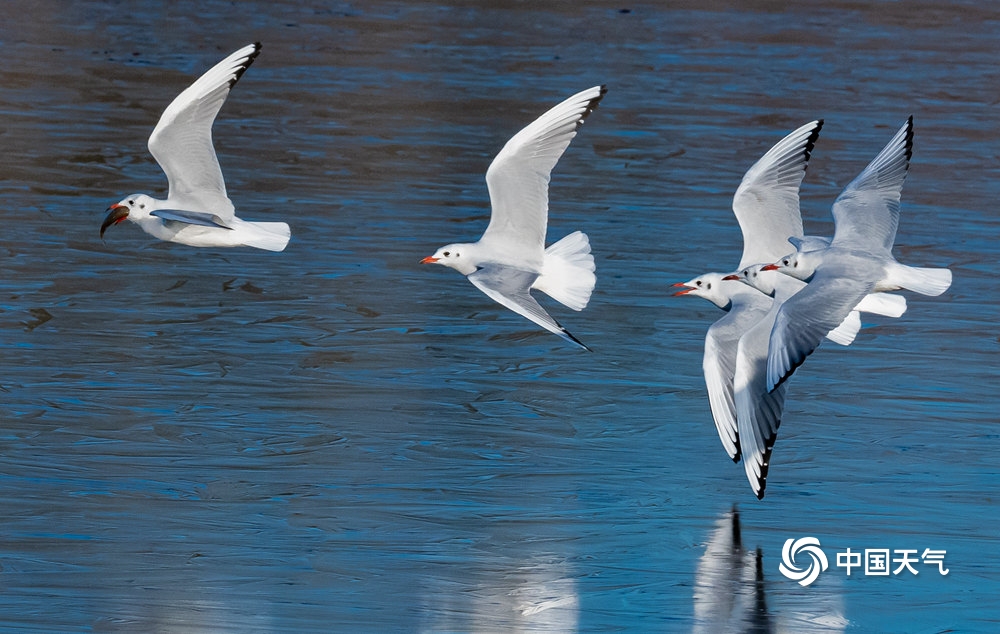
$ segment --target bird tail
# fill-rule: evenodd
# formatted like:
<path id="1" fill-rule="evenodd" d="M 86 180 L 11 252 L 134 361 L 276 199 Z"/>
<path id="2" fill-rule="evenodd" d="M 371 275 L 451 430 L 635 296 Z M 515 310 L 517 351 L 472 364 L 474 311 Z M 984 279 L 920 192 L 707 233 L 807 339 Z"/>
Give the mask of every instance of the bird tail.
<path id="1" fill-rule="evenodd" d="M 952 280 L 952 272 L 946 268 L 929 268 L 911 267 L 897 263 L 887 271 L 888 281 L 893 285 L 925 295 L 932 296 L 939 296 L 950 287 Z"/>
<path id="2" fill-rule="evenodd" d="M 907 308 L 906 300 L 904 296 L 881 292 L 867 294 L 855 307 L 855 311 L 870 313 L 890 317 L 897 318 L 904 314 Z"/>
<path id="3" fill-rule="evenodd" d="M 577 231 L 552 244 L 546 249 L 541 273 L 532 286 L 572 309 L 578 311 L 582 310 L 587 305 L 596 282 L 594 258 L 591 254 L 589 240 L 586 234 Z"/>
<path id="4" fill-rule="evenodd" d="M 247 236 L 243 243 L 247 246 L 278 252 L 284 250 L 290 238 L 290 227 L 284 222 L 246 222 Z"/>
<path id="5" fill-rule="evenodd" d="M 858 310 L 852 310 L 844 320 L 834 329 L 827 333 L 826 338 L 841 346 L 848 346 L 853 342 L 861 328 L 860 316 Z"/>

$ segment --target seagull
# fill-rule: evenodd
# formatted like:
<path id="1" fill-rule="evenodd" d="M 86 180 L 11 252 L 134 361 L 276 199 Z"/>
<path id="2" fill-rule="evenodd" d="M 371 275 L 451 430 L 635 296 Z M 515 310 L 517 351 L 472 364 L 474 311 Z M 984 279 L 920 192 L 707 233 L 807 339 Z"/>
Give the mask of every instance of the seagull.
<path id="1" fill-rule="evenodd" d="M 713 418 L 721 441 L 730 458 L 737 463 L 741 460 L 741 447 L 734 393 L 734 376 L 736 371 L 740 338 L 767 314 L 773 301 L 770 297 L 726 274 L 713 272 L 704 274 L 687 282 L 674 284 L 685 288 L 674 293 L 674 297 L 685 295 L 704 298 L 727 313 L 710 327 L 706 335 L 703 368 Z M 783 397 L 783 391 L 774 396 L 768 395 L 763 397 L 775 401 L 780 414 L 780 401 Z M 756 476 L 751 485 L 757 482 Z"/>
<path id="2" fill-rule="evenodd" d="M 901 193 L 912 153 L 913 119 L 911 115 L 886 146 L 846 188 L 831 207 L 835 223 L 834 237 L 829 247 L 810 251 L 800 251 L 777 264 L 766 265 L 764 269 L 782 272 L 809 280 L 806 288 L 785 302 L 778 312 L 770 337 L 767 371 L 768 390 L 779 388 L 816 348 L 825 332 L 840 322 L 868 293 L 904 289 L 931 296 L 940 295 L 951 286 L 952 274 L 947 268 L 918 268 L 899 264 L 891 254 L 898 223 Z"/>
<path id="3" fill-rule="evenodd" d="M 744 283 L 734 274 L 710 273 L 676 285 L 685 288 L 673 294 L 704 297 L 728 313 L 712 325 L 706 335 L 703 368 L 713 416 L 720 438 L 731 459 L 744 462 L 744 469 L 754 494 L 760 499 L 764 494 L 770 455 L 776 437 L 784 402 L 784 388 L 769 393 L 763 386 L 770 316 L 778 299 Z M 799 127 L 776 144 L 746 172 L 734 196 L 733 209 L 742 232 L 744 244 L 739 269 L 755 270 L 775 254 L 787 252 L 787 237 L 803 235 L 799 204 L 799 189 L 823 121 L 816 120 Z M 786 288 L 803 283 L 792 280 L 783 283 Z M 775 275 L 779 282 L 787 278 Z"/>
<path id="4" fill-rule="evenodd" d="M 247 246 L 282 252 L 291 236 L 288 224 L 281 222 L 249 222 L 236 217 L 234 206 L 228 197 L 222 173 L 212 141 L 211 131 L 214 120 L 232 88 L 260 53 L 261 43 L 254 43 L 238 50 L 213 67 L 172 101 L 163 113 L 148 141 L 148 149 L 167 176 L 169 187 L 167 200 L 159 200 L 144 194 L 134 194 L 110 206 L 100 230 L 102 239 L 107 228 L 127 220 L 135 223 L 148 234 L 165 241 L 200 247 L 224 247 Z"/>
<path id="5" fill-rule="evenodd" d="M 819 246 L 830 243 L 828 239 L 812 236 L 804 237 L 799 202 L 799 190 L 816 140 L 823 125 L 822 119 L 801 126 L 781 140 L 747 171 L 734 197 L 733 208 L 743 235 L 744 247 L 737 274 L 708 273 L 688 282 L 674 284 L 685 288 L 673 295 L 701 296 L 726 311 L 726 315 L 710 327 L 706 337 L 703 367 L 714 420 L 721 440 L 731 459 L 738 463 L 743 458 L 745 472 L 754 494 L 760 499 L 764 494 L 770 458 L 782 414 L 785 390 L 766 390 L 766 367 L 769 338 L 773 322 L 781 303 L 804 287 L 806 283 L 775 273 L 761 273 L 760 269 L 774 254 L 787 252 L 789 239 Z M 866 296 L 840 323 L 831 328 L 825 336 L 838 344 L 849 346 L 862 326 L 858 310 L 898 316 L 906 307 L 904 298 L 883 293 Z"/>
<path id="6" fill-rule="evenodd" d="M 596 281 L 594 261 L 587 235 L 577 230 L 545 249 L 550 173 L 588 115 L 595 109 L 607 90 L 605 86 L 595 86 L 573 96 L 552 108 L 509 140 L 488 168 L 486 177 L 492 208 L 491 221 L 478 242 L 448 244 L 424 259 L 420 263 L 436 263 L 452 268 L 467 276 L 470 282 L 495 301 L 564 339 L 585 349 L 590 349 L 558 323 L 530 294 L 530 290 L 537 289 L 570 308 L 579 311 L 587 305 Z"/>

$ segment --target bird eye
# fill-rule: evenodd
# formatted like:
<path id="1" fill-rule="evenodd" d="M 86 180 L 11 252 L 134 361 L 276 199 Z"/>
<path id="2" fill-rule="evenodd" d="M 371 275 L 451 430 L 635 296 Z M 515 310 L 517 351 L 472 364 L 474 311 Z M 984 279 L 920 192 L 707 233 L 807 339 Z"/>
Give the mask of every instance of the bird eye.
<path id="1" fill-rule="evenodd" d="M 449 251 L 445 251 L 443 254 L 443 256 L 448 257 L 450 256 L 450 252 Z"/>
<path id="2" fill-rule="evenodd" d="M 784 266 L 788 266 L 790 263 L 789 259 L 783 259 L 782 262 Z"/>
<path id="3" fill-rule="evenodd" d="M 130 206 L 134 205 L 134 201 L 133 200 L 129 200 L 128 203 Z"/>
<path id="4" fill-rule="evenodd" d="M 700 287 L 702 285 L 702 281 L 701 280 L 697 280 L 696 283 L 696 285 Z"/>

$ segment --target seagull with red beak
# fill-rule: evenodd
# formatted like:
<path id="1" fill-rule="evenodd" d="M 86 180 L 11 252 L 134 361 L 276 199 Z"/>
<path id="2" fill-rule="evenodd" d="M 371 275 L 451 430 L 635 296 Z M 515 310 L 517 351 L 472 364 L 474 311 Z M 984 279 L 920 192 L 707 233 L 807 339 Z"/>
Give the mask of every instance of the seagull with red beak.
<path id="1" fill-rule="evenodd" d="M 486 177 L 492 208 L 491 220 L 484 234 L 477 242 L 448 244 L 420 261 L 450 267 L 467 276 L 470 282 L 495 301 L 564 339 L 585 349 L 589 349 L 555 320 L 530 294 L 530 290 L 537 289 L 570 308 L 579 311 L 587 305 L 596 282 L 595 267 L 588 237 L 578 230 L 546 248 L 548 201 L 548 186 L 551 172 L 586 118 L 596 107 L 606 92 L 605 86 L 596 86 L 579 93 L 558 104 L 510 139 L 490 165 Z"/>

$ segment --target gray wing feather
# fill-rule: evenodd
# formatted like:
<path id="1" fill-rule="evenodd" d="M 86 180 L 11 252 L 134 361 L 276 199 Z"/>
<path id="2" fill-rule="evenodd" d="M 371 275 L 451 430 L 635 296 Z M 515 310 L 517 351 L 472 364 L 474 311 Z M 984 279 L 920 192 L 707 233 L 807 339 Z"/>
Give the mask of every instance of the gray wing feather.
<path id="1" fill-rule="evenodd" d="M 233 229 L 218 216 L 214 214 L 201 212 L 182 210 L 174 210 L 160 209 L 151 212 L 151 215 L 159 217 L 168 220 L 176 221 L 190 224 L 228 229 Z"/>
<path id="2" fill-rule="evenodd" d="M 549 331 L 585 349 L 590 350 L 548 314 L 529 293 L 530 287 L 538 277 L 537 273 L 494 264 L 490 264 L 482 267 L 468 276 L 469 281 L 495 301 L 521 315 Z"/>
<path id="3" fill-rule="evenodd" d="M 792 236 L 802 236 L 803 232 L 799 203 L 799 190 L 814 144 L 824 123 L 820 120 L 811 122 L 797 129 L 776 144 L 747 171 L 734 196 L 733 209 L 743 233 L 744 247 L 739 269 L 752 264 L 772 262 L 788 253 L 786 240 Z"/>
<path id="4" fill-rule="evenodd" d="M 734 378 L 735 398 L 739 433 L 746 475 L 756 496 L 760 499 L 764 496 L 771 452 L 775 442 L 782 415 L 786 388 L 784 383 L 772 391 L 767 389 L 767 364 L 769 340 L 777 309 L 773 309 L 743 335 L 739 341 L 736 370 Z"/>
<path id="5" fill-rule="evenodd" d="M 907 172 L 912 152 L 913 128 L 911 116 L 893 138 L 868 166 L 848 185 L 834 203 L 832 210 L 836 228 L 832 245 L 847 247 L 891 251 L 898 225 L 901 191 Z"/>
<path id="6" fill-rule="evenodd" d="M 809 284 L 782 304 L 778 312 L 770 335 L 767 365 L 767 390 L 772 390 L 788 378 L 818 346 L 825 336 L 840 325 L 862 298 L 872 290 L 873 283 L 837 275 L 832 275 L 820 270 Z"/>

